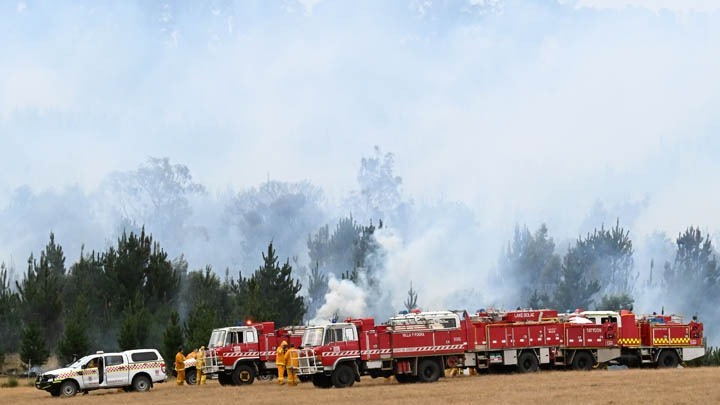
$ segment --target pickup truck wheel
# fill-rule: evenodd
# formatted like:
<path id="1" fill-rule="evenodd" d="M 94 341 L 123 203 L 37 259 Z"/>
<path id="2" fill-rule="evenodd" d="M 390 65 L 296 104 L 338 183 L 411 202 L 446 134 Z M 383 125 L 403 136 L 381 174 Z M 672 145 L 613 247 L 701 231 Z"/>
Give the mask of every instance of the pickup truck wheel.
<path id="1" fill-rule="evenodd" d="M 78 391 L 78 386 L 76 382 L 71 380 L 65 380 L 67 381 L 62 382 L 60 386 L 60 394 L 64 397 L 71 397 L 75 396 Z"/>
<path id="2" fill-rule="evenodd" d="M 191 370 L 186 370 L 186 383 L 189 385 L 195 385 L 197 381 L 197 374 L 196 369 L 189 369 Z"/>
<path id="3" fill-rule="evenodd" d="M 143 375 L 139 376 L 136 376 L 133 380 L 133 381 L 132 385 L 134 390 L 140 392 L 144 392 L 150 390 L 151 384 L 150 379 L 146 376 L 141 376 Z"/>

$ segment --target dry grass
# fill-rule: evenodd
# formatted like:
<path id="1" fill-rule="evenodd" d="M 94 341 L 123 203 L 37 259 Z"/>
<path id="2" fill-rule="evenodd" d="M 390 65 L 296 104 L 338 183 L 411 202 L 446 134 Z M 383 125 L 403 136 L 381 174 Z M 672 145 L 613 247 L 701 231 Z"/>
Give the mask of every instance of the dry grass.
<path id="1" fill-rule="evenodd" d="M 71 399 L 72 403 L 97 404 L 99 400 L 105 405 L 145 403 L 156 405 L 235 403 L 268 404 L 289 403 L 295 405 L 337 403 L 400 404 L 444 403 L 453 404 L 499 403 L 506 404 L 567 404 L 699 404 L 720 403 L 720 368 L 707 367 L 665 370 L 596 370 L 588 372 L 562 371 L 543 371 L 531 374 L 495 374 L 446 378 L 431 384 L 399 384 L 393 380 L 364 378 L 349 389 L 317 389 L 309 382 L 296 387 L 278 386 L 275 381 L 257 381 L 250 386 L 224 387 L 213 381 L 204 386 L 177 386 L 172 382 L 157 385 L 149 393 L 127 393 L 110 390 L 95 391 L 86 396 L 79 395 Z M 51 397 L 48 393 L 27 386 L 28 380 L 21 379 L 19 388 L 0 388 L 0 404 L 53 404 L 64 400 Z"/>

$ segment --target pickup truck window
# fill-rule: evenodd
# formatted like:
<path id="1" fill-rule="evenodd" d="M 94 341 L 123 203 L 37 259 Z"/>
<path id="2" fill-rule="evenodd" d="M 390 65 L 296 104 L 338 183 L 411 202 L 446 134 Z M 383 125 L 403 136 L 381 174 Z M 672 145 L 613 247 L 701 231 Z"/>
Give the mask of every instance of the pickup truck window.
<path id="1" fill-rule="evenodd" d="M 106 367 L 107 366 L 111 366 L 116 365 L 123 364 L 123 356 L 117 355 L 108 355 L 110 356 L 105 356 Z"/>
<path id="2" fill-rule="evenodd" d="M 140 352 L 132 353 L 131 358 L 132 362 L 154 361 L 159 359 L 156 353 L 152 351 L 148 351 L 146 352 Z"/>

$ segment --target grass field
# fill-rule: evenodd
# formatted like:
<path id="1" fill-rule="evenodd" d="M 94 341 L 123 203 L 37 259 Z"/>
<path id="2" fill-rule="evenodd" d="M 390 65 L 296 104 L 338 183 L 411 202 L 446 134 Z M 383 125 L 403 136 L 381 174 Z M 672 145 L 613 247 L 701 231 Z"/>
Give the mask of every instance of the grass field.
<path id="1" fill-rule="evenodd" d="M 572 371 L 542 371 L 530 374 L 489 374 L 443 378 L 439 382 L 426 384 L 400 384 L 393 380 L 363 378 L 361 382 L 347 389 L 318 389 L 308 382 L 295 387 L 278 386 L 276 381 L 256 381 L 253 385 L 235 387 L 221 386 L 213 379 L 203 386 L 178 386 L 172 381 L 157 385 L 148 393 L 128 393 L 111 390 L 92 391 L 89 395 L 79 395 L 70 399 L 52 397 L 47 393 L 28 386 L 31 380 L 21 379 L 16 388 L 0 388 L 0 404 L 51 404 L 60 401 L 64 403 L 101 403 L 107 405 L 143 403 L 157 405 L 236 403 L 285 405 L 358 403 L 377 404 L 419 404 L 430 403 L 467 404 L 487 403 L 494 404 L 701 404 L 720 403 L 720 368 L 706 367 L 702 368 L 655 369 Z"/>

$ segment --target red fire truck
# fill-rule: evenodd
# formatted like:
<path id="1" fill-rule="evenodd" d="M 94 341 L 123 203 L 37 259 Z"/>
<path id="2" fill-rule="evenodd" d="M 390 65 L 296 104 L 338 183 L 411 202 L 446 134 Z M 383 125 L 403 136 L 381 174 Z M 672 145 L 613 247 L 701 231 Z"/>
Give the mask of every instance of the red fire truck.
<path id="1" fill-rule="evenodd" d="M 561 321 L 554 310 L 528 310 L 504 312 L 481 311 L 474 315 L 446 311 L 408 314 L 391 318 L 385 325 L 375 325 L 372 318 L 350 319 L 345 322 L 308 327 L 303 338 L 303 349 L 299 352 L 300 375 L 311 376 L 315 386 L 326 388 L 333 386 L 340 388 L 353 385 L 362 375 L 379 376 L 395 376 L 398 382 L 433 382 L 442 376 L 442 370 L 447 367 L 474 368 L 482 369 L 497 366 L 512 366 L 523 372 L 536 371 L 541 364 L 570 366 L 576 369 L 589 369 L 599 362 L 606 362 L 620 355 L 614 324 L 596 325 L 590 322 L 580 323 Z"/>
<path id="2" fill-rule="evenodd" d="M 638 316 L 627 309 L 619 312 L 609 311 L 585 311 L 578 314 L 598 325 L 609 324 L 617 325 L 618 344 L 621 350 L 621 355 L 618 362 L 630 366 L 637 366 L 648 365 L 663 368 L 676 368 L 680 362 L 696 359 L 705 355 L 705 346 L 703 336 L 703 324 L 697 321 L 695 317 L 688 323 L 684 322 L 681 316 L 675 315 L 648 315 Z"/>
<path id="3" fill-rule="evenodd" d="M 596 325 L 586 320 L 560 318 L 556 310 L 545 310 L 489 311 L 482 310 L 469 317 L 470 339 L 471 348 L 465 356 L 463 365 L 482 369 L 503 366 L 515 366 L 519 372 L 534 372 L 541 366 L 552 366 L 569 367 L 576 370 L 588 370 L 598 364 L 607 362 L 620 356 L 620 350 L 617 344 L 616 326 L 612 324 Z"/>
<path id="4" fill-rule="evenodd" d="M 237 326 L 214 329 L 211 335 L 206 352 L 204 372 L 209 375 L 216 374 L 220 385 L 231 385 L 252 384 L 256 377 L 263 378 L 270 378 L 278 373 L 275 361 L 276 349 L 283 340 L 300 347 L 305 326 L 292 326 L 275 329 L 274 322 L 260 322 Z"/>

